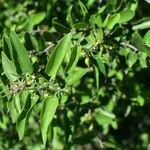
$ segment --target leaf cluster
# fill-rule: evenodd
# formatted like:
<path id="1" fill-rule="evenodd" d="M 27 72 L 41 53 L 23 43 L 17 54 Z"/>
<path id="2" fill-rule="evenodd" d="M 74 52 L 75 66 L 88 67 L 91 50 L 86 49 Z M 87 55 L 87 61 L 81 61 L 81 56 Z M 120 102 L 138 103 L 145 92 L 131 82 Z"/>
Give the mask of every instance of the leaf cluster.
<path id="1" fill-rule="evenodd" d="M 34 1 L 30 0 L 22 1 L 2 1 L 0 3 L 0 49 L 1 53 L 0 66 L 0 128 L 0 149 L 52 149 L 56 150 L 61 149 L 118 149 L 146 149 L 150 145 L 149 140 L 150 136 L 149 131 L 149 107 L 150 87 L 148 81 L 150 73 L 150 21 L 148 9 L 150 4 L 145 1 L 127 0 L 106 0 L 98 1 L 90 0 L 84 1 L 62 0 Z"/>

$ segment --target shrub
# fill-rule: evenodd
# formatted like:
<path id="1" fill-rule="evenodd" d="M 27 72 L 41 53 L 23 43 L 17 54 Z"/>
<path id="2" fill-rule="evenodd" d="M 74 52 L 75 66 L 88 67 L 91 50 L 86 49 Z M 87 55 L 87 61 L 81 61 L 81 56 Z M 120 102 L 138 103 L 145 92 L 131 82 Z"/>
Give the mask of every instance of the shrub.
<path id="1" fill-rule="evenodd" d="M 17 5 L 14 1 L 0 1 L 1 13 L 0 34 L 2 35 L 0 47 L 1 52 L 0 105 L 0 130 L 1 134 L 0 141 L 0 149 L 64 149 L 145 149 L 150 146 L 149 141 L 149 99 L 150 87 L 148 81 L 150 72 L 149 68 L 150 46 L 150 38 L 149 3 L 143 1 L 129 0 L 124 0 L 92 1 L 94 0 L 82 1 L 65 0 L 59 1 L 35 1 L 28 0 L 24 1 L 18 1 Z"/>

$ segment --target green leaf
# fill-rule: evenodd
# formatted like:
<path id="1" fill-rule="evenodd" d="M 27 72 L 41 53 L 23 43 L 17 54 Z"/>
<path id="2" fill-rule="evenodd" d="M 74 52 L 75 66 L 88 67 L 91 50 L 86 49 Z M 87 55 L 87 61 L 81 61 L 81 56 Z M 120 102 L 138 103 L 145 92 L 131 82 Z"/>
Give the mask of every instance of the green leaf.
<path id="1" fill-rule="evenodd" d="M 89 32 L 91 33 L 85 38 L 87 42 L 91 45 L 95 45 L 96 41 L 95 36 L 94 38 L 94 33 L 93 32 Z"/>
<path id="2" fill-rule="evenodd" d="M 100 27 L 100 29 L 97 29 L 96 33 L 97 31 L 96 40 L 98 43 L 102 43 L 103 41 L 104 33 L 103 35 L 103 31 Z"/>
<path id="3" fill-rule="evenodd" d="M 135 11 L 136 11 L 137 7 L 138 7 L 138 3 L 140 2 L 136 1 L 133 1 L 135 2 L 131 4 L 130 9 L 130 10 Z"/>
<path id="4" fill-rule="evenodd" d="M 120 14 L 118 13 L 116 14 L 114 14 L 109 16 L 107 24 L 106 23 L 106 28 L 110 29 L 111 30 L 115 25 L 119 23 L 120 18 Z"/>
<path id="5" fill-rule="evenodd" d="M 119 52 L 120 55 L 127 57 L 130 52 L 130 48 L 128 48 L 124 47 L 126 48 L 121 48 Z"/>
<path id="6" fill-rule="evenodd" d="M 15 65 L 9 60 L 3 51 L 2 52 L 2 66 L 5 74 L 10 81 L 16 81 L 19 77 L 19 76 L 16 71 Z"/>
<path id="7" fill-rule="evenodd" d="M 88 68 L 84 69 L 86 68 L 82 68 L 78 67 L 74 69 L 69 75 L 66 79 L 66 83 L 69 87 L 70 86 L 74 84 L 84 76 L 89 70 Z"/>
<path id="8" fill-rule="evenodd" d="M 84 4 L 79 0 L 79 4 L 83 15 L 85 17 L 86 16 L 88 12 Z"/>
<path id="9" fill-rule="evenodd" d="M 9 37 L 4 33 L 2 38 L 3 40 L 3 50 L 5 54 L 6 54 L 9 59 L 13 59 L 12 48 L 12 47 Z"/>
<path id="10" fill-rule="evenodd" d="M 73 28 L 78 29 L 89 27 L 87 26 L 90 25 L 84 22 L 77 22 L 79 23 L 75 23 L 73 26 Z"/>
<path id="11" fill-rule="evenodd" d="M 19 93 L 15 94 L 12 99 L 12 100 L 8 102 L 8 110 L 9 108 L 11 118 L 13 123 L 16 123 L 17 120 L 19 115 L 22 111 L 22 109 L 23 111 L 22 106 L 24 107 L 25 104 L 21 105 L 21 101 L 26 101 L 27 100 L 28 92 L 23 92 L 26 93 L 26 97 L 22 98 L 24 97 L 20 96 L 22 93 L 21 94 Z"/>
<path id="12" fill-rule="evenodd" d="M 144 22 L 143 22 L 139 24 L 133 26 L 132 29 L 135 30 L 149 29 L 150 27 L 150 21 L 146 21 Z"/>
<path id="13" fill-rule="evenodd" d="M 145 102 L 145 100 L 141 95 L 137 95 L 139 96 L 132 98 L 132 101 L 138 103 L 138 105 L 143 106 Z"/>
<path id="14" fill-rule="evenodd" d="M 150 57 L 150 48 L 146 45 L 144 44 L 142 38 L 138 32 L 134 32 L 132 36 L 132 40 L 131 41 L 134 46 L 139 50 L 145 52 L 147 55 L 148 56 Z"/>
<path id="15" fill-rule="evenodd" d="M 81 50 L 82 47 L 80 46 L 75 46 L 72 50 L 69 62 L 66 68 L 66 72 L 68 72 L 69 73 L 76 65 L 78 61 L 80 56 Z"/>
<path id="16" fill-rule="evenodd" d="M 126 10 L 124 10 L 120 12 L 120 18 L 119 23 L 124 23 L 129 21 L 134 17 L 135 13 L 135 12 L 128 9 Z"/>
<path id="17" fill-rule="evenodd" d="M 137 54 L 131 51 L 129 54 L 127 62 L 128 66 L 131 67 L 135 64 L 138 58 L 137 59 Z"/>
<path id="18" fill-rule="evenodd" d="M 72 9 L 73 5 L 71 5 L 68 9 L 68 11 L 66 19 L 67 22 L 70 26 L 71 28 L 73 25 L 73 20 L 71 14 Z"/>
<path id="19" fill-rule="evenodd" d="M 97 66 L 95 65 L 93 65 L 95 74 L 95 78 L 96 84 L 97 89 L 99 89 L 99 70 Z"/>
<path id="20" fill-rule="evenodd" d="M 106 71 L 105 66 L 100 56 L 96 55 L 98 56 L 95 56 L 94 58 L 97 63 L 97 65 L 100 71 L 105 75 L 106 75 Z"/>
<path id="21" fill-rule="evenodd" d="M 97 108 L 97 110 L 96 108 L 93 114 L 93 116 L 99 125 L 108 125 L 113 123 L 115 119 L 116 118 L 114 114 L 108 111 L 101 108 Z"/>
<path id="22" fill-rule="evenodd" d="M 110 16 L 110 14 L 108 14 L 104 20 L 103 23 L 103 27 L 105 27 L 108 23 Z"/>
<path id="23" fill-rule="evenodd" d="M 10 113 L 10 117 L 11 117 L 13 123 L 15 123 L 16 122 L 19 115 L 19 114 L 14 105 L 14 101 L 13 103 L 14 99 L 14 98 L 10 101 L 8 101 L 8 109 Z"/>
<path id="24" fill-rule="evenodd" d="M 26 127 L 27 113 L 29 112 L 31 105 L 31 99 L 28 97 L 25 105 L 22 111 L 18 117 L 16 125 L 17 131 L 19 136 L 19 140 L 22 140 L 23 139 Z"/>
<path id="25" fill-rule="evenodd" d="M 20 93 L 18 93 L 14 95 L 12 101 L 13 99 L 14 106 L 18 113 L 20 114 L 22 109 L 21 102 L 22 99 L 20 99 Z M 28 96 L 28 95 L 27 94 L 27 96 Z M 25 98 L 25 100 L 26 100 L 26 99 Z"/>
<path id="26" fill-rule="evenodd" d="M 145 35 L 143 39 L 143 41 L 146 45 L 150 47 L 150 29 Z"/>
<path id="27" fill-rule="evenodd" d="M 100 15 L 101 14 L 94 14 L 96 15 L 92 15 L 90 19 L 90 21 L 92 24 L 96 24 L 99 28 L 103 27 L 102 19 Z"/>
<path id="28" fill-rule="evenodd" d="M 55 78 L 60 67 L 68 51 L 70 51 L 71 47 L 71 40 L 72 36 L 70 32 L 69 34 L 65 35 L 59 42 L 49 58 L 46 68 L 45 72 L 50 76 L 51 76 L 52 79 L 56 79 Z"/>
<path id="29" fill-rule="evenodd" d="M 147 63 L 146 60 L 147 56 L 146 53 L 142 52 L 139 53 L 139 58 L 140 64 L 142 68 L 146 68 L 147 67 Z"/>
<path id="30" fill-rule="evenodd" d="M 17 131 L 19 135 L 19 140 L 22 140 L 24 136 L 26 128 L 27 122 L 30 116 L 31 111 L 33 107 L 36 103 L 39 97 L 37 95 L 30 97 L 32 96 L 28 95 L 25 105 L 23 109 L 19 115 L 17 121 L 16 125 Z"/>
<path id="31" fill-rule="evenodd" d="M 36 47 L 35 47 L 32 39 L 33 37 L 32 38 L 29 32 L 26 32 L 24 36 L 25 40 L 25 43 L 24 44 L 26 49 L 31 50 L 32 50 L 36 49 L 37 51 Z"/>
<path id="32" fill-rule="evenodd" d="M 34 26 L 40 24 L 38 23 L 42 22 L 42 20 L 46 17 L 46 13 L 44 12 L 39 12 L 37 13 L 38 12 L 31 14 L 29 17 L 29 30 L 32 30 Z"/>
<path id="33" fill-rule="evenodd" d="M 142 96 L 138 95 L 136 99 L 136 100 L 139 104 L 140 106 L 144 106 L 145 100 Z"/>
<path id="34" fill-rule="evenodd" d="M 82 94 L 81 99 L 80 105 L 84 105 L 90 102 L 90 97 L 87 95 L 83 95 Z M 87 118 L 86 117 L 86 119 L 87 119 Z"/>
<path id="35" fill-rule="evenodd" d="M 62 105 L 63 105 L 67 102 L 68 98 L 68 95 L 66 94 L 62 94 L 60 100 L 61 98 L 60 103 Z"/>
<path id="36" fill-rule="evenodd" d="M 98 10 L 97 14 L 102 14 L 100 13 L 104 12 L 105 8 L 106 10 L 106 5 L 102 7 L 97 8 L 99 9 Z"/>
<path id="37" fill-rule="evenodd" d="M 113 29 L 114 26 L 119 23 L 120 19 L 120 14 L 115 14 L 111 16 L 110 16 L 107 23 L 106 28 L 110 29 L 109 30 Z"/>
<path id="38" fill-rule="evenodd" d="M 46 144 L 47 138 L 48 129 L 51 122 L 55 114 L 57 108 L 59 104 L 58 102 L 58 98 L 55 96 L 50 96 L 48 97 L 47 97 L 43 103 L 41 113 L 41 129 L 42 137 L 44 145 Z"/>
<path id="39" fill-rule="evenodd" d="M 143 48 L 142 47 L 143 42 L 142 38 L 138 32 L 134 32 L 132 36 L 132 41 L 131 39 L 132 44 L 138 48 L 139 49 Z"/>
<path id="40" fill-rule="evenodd" d="M 10 35 L 10 38 L 12 46 L 13 49 L 16 54 L 16 58 L 13 59 L 17 59 L 17 60 L 19 64 L 20 70 L 21 68 L 22 73 L 27 73 L 32 74 L 33 72 L 33 70 L 31 62 L 27 52 L 25 48 L 21 42 L 20 42 L 19 38 L 15 32 L 16 31 L 12 31 Z"/>
<path id="41" fill-rule="evenodd" d="M 96 0 L 88 0 L 87 4 L 86 4 L 88 8 L 92 7 L 95 1 Z"/>
<path id="42" fill-rule="evenodd" d="M 148 47 L 148 46 L 143 44 L 141 50 L 146 53 L 146 55 L 150 57 L 150 47 Z"/>

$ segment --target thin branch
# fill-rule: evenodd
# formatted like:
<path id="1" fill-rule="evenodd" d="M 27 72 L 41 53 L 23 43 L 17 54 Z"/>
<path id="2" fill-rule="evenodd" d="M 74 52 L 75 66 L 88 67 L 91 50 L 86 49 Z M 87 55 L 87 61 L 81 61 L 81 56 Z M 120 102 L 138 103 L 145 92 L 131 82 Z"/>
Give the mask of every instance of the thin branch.
<path id="1" fill-rule="evenodd" d="M 125 42 L 121 42 L 121 45 L 125 47 L 131 48 L 131 49 L 135 51 L 133 52 L 137 52 L 138 50 L 139 49 L 130 44 Z"/>
<path id="2" fill-rule="evenodd" d="M 49 46 L 42 51 L 38 52 L 34 50 L 29 52 L 31 55 L 40 56 L 44 54 L 48 54 L 54 46 L 54 43 L 50 43 Z"/>

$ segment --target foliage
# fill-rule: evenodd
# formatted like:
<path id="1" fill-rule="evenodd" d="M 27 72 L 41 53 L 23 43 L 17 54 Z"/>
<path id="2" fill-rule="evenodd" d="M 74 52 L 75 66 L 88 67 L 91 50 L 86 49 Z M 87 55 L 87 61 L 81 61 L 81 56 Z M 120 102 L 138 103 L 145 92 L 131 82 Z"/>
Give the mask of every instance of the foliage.
<path id="1" fill-rule="evenodd" d="M 90 149 L 150 149 L 150 143 L 149 122 L 150 114 L 149 108 L 150 88 L 148 80 L 150 73 L 150 25 L 149 10 L 150 4 L 145 1 L 129 0 L 104 0 L 100 1 L 88 0 L 79 1 L 67 0 L 45 0 L 41 1 L 35 0 L 18 1 L 8 0 L 9 1 L 0 0 L 0 47 L 1 55 L 0 64 L 1 66 L 0 71 L 1 75 L 0 80 L 0 149 L 31 149 L 35 150 L 48 149 L 58 150 Z"/>

